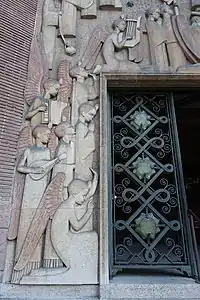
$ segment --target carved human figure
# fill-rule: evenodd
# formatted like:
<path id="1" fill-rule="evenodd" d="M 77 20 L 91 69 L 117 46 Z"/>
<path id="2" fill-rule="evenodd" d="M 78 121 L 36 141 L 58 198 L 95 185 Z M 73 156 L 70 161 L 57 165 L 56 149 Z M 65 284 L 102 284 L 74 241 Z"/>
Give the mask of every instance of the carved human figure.
<path id="1" fill-rule="evenodd" d="M 45 0 L 43 7 L 43 11 L 42 28 L 42 33 L 45 51 L 48 63 L 48 69 L 52 71 L 53 65 L 54 54 L 55 50 L 56 34 L 56 33 L 58 25 L 58 14 L 54 7 L 54 12 L 51 8 L 55 5 L 54 4 L 53 0 Z"/>
<path id="2" fill-rule="evenodd" d="M 160 72 L 161 71 L 168 71 L 168 60 L 165 46 L 166 40 L 162 24 L 161 13 L 160 8 L 155 8 L 151 7 L 146 11 L 145 15 L 147 19 L 146 23 L 146 27 L 149 41 L 151 58 L 151 62 L 153 66 L 154 66 L 156 71 Z"/>
<path id="3" fill-rule="evenodd" d="M 95 150 L 95 127 L 93 121 L 98 109 L 98 105 L 94 106 L 87 102 L 84 103 L 79 106 L 79 117 L 78 121 L 76 125 L 76 155 L 75 178 L 80 179 L 86 181 L 91 180 L 92 175 L 91 171 L 93 160 L 93 153 Z"/>
<path id="4" fill-rule="evenodd" d="M 50 136 L 51 131 L 47 126 L 43 125 L 39 125 L 34 129 L 32 134 L 35 139 L 35 146 L 33 146 L 26 148 L 18 164 L 17 169 L 18 172 L 26 174 L 25 184 L 24 188 L 19 225 L 16 248 L 15 262 L 17 262 L 21 254 L 22 249 L 26 240 L 29 227 L 33 219 L 35 213 L 39 205 L 41 199 L 47 187 L 49 179 L 49 173 L 55 164 L 60 161 L 61 158 L 58 158 L 51 160 L 50 150 L 47 147 Z M 28 274 L 32 269 L 39 268 L 41 263 L 42 255 L 42 239 L 40 239 L 26 267 L 20 270 L 16 270 L 15 267 L 12 276 L 12 283 L 18 283 L 23 276 Z"/>
<path id="5" fill-rule="evenodd" d="M 88 102 L 84 102 L 86 103 L 81 104 L 79 108 L 79 118 L 76 125 L 76 140 L 75 144 L 76 146 L 76 150 L 75 178 L 80 180 L 87 181 L 92 179 L 92 175 L 91 170 L 93 163 L 95 147 L 95 128 L 93 120 L 96 114 L 98 109 L 98 105 L 94 106 Z M 76 213 L 78 218 L 82 217 L 86 208 L 83 203 L 83 205 L 76 208 Z M 93 219 L 92 216 L 87 224 L 82 230 L 92 230 L 93 226 Z"/>
<path id="6" fill-rule="evenodd" d="M 71 122 L 73 126 L 75 126 L 78 119 L 78 111 L 79 107 L 81 104 L 91 100 L 95 100 L 99 95 L 97 84 L 97 82 L 95 74 L 91 74 L 82 67 L 80 63 L 70 70 L 70 73 L 71 77 L 75 79 L 73 86 L 72 97 L 72 111 Z M 90 81 L 88 77 L 90 75 L 91 79 Z"/>
<path id="7" fill-rule="evenodd" d="M 186 59 L 184 54 L 175 36 L 172 24 L 172 20 L 171 19 L 174 14 L 173 8 L 166 4 L 162 6 L 163 23 L 163 27 L 166 39 L 166 48 L 168 53 L 169 63 L 169 64 L 173 71 L 176 71 L 178 67 L 186 64 Z"/>
<path id="8" fill-rule="evenodd" d="M 54 178 L 57 174 L 61 172 L 65 174 L 65 178 L 62 189 L 63 193 L 63 198 L 65 201 L 68 197 L 68 187 L 69 183 L 73 180 L 73 176 L 75 167 L 75 130 L 70 124 L 66 122 L 62 122 L 57 126 L 55 130 L 55 134 L 59 139 L 59 143 L 55 153 L 55 157 L 59 157 L 64 154 L 66 155 L 66 158 L 62 160 L 54 166 L 52 173 L 52 178 Z M 51 220 L 49 220 L 46 231 L 45 239 L 44 252 L 43 266 L 47 268 L 58 267 L 62 266 L 62 264 L 54 249 L 52 245 L 50 232 L 51 230 Z"/>
<path id="9" fill-rule="evenodd" d="M 191 24 L 188 24 L 188 22 L 185 17 L 186 16 L 180 15 L 176 16 L 176 18 L 174 24 L 174 31 L 181 47 L 186 56 L 188 60 L 191 64 L 186 64 L 182 66 L 179 67 L 177 71 L 179 73 L 199 73 L 200 71 L 200 37 L 200 12 L 192 12 L 191 17 Z"/>
<path id="10" fill-rule="evenodd" d="M 59 82 L 53 79 L 48 79 L 44 84 L 44 88 L 45 92 L 43 96 L 39 96 L 34 99 L 31 104 L 26 115 L 26 120 L 30 120 L 30 121 L 32 128 L 34 128 L 39 125 L 43 123 L 49 124 L 48 123 L 50 122 L 48 105 L 49 107 L 49 100 L 57 96 L 58 92 L 59 92 L 60 86 Z"/>
<path id="11" fill-rule="evenodd" d="M 119 60 L 116 56 L 116 52 L 126 48 L 125 44 L 128 39 L 124 34 L 124 33 L 126 29 L 126 21 L 123 16 L 113 22 L 112 29 L 113 27 L 113 33 L 109 34 L 105 41 L 102 50 L 104 59 L 106 63 L 106 64 L 102 66 L 101 71 L 101 72 L 122 71 L 126 72 L 130 71 L 131 72 L 135 72 L 140 71 L 140 69 L 139 65 L 133 62 L 131 62 L 127 60 Z"/>
<path id="12" fill-rule="evenodd" d="M 92 181 L 87 182 L 79 179 L 74 179 L 68 186 L 69 195 L 68 199 L 61 204 L 54 216 L 52 222 L 51 236 L 53 245 L 56 252 L 67 268 L 67 272 L 62 275 L 66 284 L 83 284 L 84 282 L 93 283 L 97 282 L 98 247 L 98 236 L 95 231 L 79 232 L 88 221 L 91 216 L 93 205 L 92 198 L 96 190 L 98 182 L 98 174 L 93 170 L 91 170 L 94 175 Z M 75 210 L 77 205 L 81 205 L 86 202 L 86 209 L 84 215 L 79 220 L 76 216 L 76 212 Z"/>

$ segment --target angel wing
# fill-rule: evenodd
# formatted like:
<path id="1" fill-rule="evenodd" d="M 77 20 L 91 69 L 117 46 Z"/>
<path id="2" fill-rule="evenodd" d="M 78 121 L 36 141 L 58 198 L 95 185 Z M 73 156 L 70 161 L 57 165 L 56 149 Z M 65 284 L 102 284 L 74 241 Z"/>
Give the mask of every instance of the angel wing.
<path id="1" fill-rule="evenodd" d="M 49 78 L 48 64 L 47 66 L 45 51 L 44 49 L 42 35 L 38 36 L 34 35 L 31 46 L 30 53 L 28 71 L 28 78 L 24 94 L 26 103 L 27 101 L 28 105 L 30 105 L 32 100 L 43 93 L 43 82 Z"/>
<path id="2" fill-rule="evenodd" d="M 23 195 L 23 191 L 25 182 L 25 174 L 20 173 L 16 170 L 15 174 L 13 186 L 12 201 L 12 207 L 10 224 L 8 234 L 8 240 L 14 240 L 17 236 L 19 221 L 21 205 Z M 33 144 L 32 137 L 32 131 L 31 126 L 25 126 L 21 131 L 19 137 L 17 153 L 16 167 L 17 166 L 22 154 L 27 147 L 32 145 Z"/>
<path id="3" fill-rule="evenodd" d="M 52 219 L 56 211 L 63 200 L 62 193 L 63 184 L 65 179 L 65 173 L 58 173 L 52 180 L 46 190 L 42 198 L 39 206 L 37 210 L 31 223 L 28 231 L 21 251 L 19 255 L 18 259 L 14 268 L 15 271 L 20 271 L 26 266 L 30 259 L 33 253 L 36 248 L 41 237 L 44 232 L 47 225 L 49 219 Z"/>
<path id="4" fill-rule="evenodd" d="M 58 101 L 61 101 L 69 104 L 71 95 L 72 89 L 72 79 L 69 74 L 70 66 L 70 62 L 67 60 L 62 60 L 58 68 L 58 79 L 60 83 L 60 90 L 58 96 Z"/>
<path id="5" fill-rule="evenodd" d="M 81 62 L 81 66 L 87 70 L 88 70 L 92 69 L 100 52 L 104 42 L 108 35 L 108 33 L 106 33 L 105 29 L 103 29 L 101 25 L 97 25 L 94 29 L 91 36 L 85 51 L 82 58 Z"/>
<path id="6" fill-rule="evenodd" d="M 49 148 L 51 153 L 51 157 L 54 158 L 56 149 L 58 143 L 58 139 L 56 135 L 55 134 L 55 127 L 54 127 L 51 132 L 50 139 L 48 144 L 48 148 Z"/>
<path id="7" fill-rule="evenodd" d="M 172 16 L 172 23 L 175 35 L 179 43 L 189 62 L 193 63 L 197 63 L 200 61 L 200 57 L 199 42 L 200 33 L 199 32 L 196 39 L 195 34 L 196 29 L 194 28 L 190 28 L 188 23 L 184 15 L 178 15 L 176 16 Z"/>

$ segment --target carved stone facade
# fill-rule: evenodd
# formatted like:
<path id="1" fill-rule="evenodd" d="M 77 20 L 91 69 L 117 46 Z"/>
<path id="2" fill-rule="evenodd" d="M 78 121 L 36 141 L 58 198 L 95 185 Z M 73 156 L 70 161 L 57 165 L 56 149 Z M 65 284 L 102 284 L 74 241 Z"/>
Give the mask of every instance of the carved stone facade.
<path id="1" fill-rule="evenodd" d="M 4 124 L 2 124 L 3 140 L 10 139 L 13 156 L 9 158 L 5 150 L 1 152 L 9 167 L 6 174 L 2 159 L 0 170 L 0 184 L 2 188 L 2 224 L 0 228 L 0 236 L 3 252 L 0 264 L 2 272 L 2 281 L 7 288 L 12 284 L 17 285 L 18 293 L 25 288 L 43 286 L 47 288 L 55 286 L 70 286 L 91 285 L 92 289 L 91 296 L 106 298 L 101 288 L 108 283 L 102 270 L 108 269 L 108 261 L 100 261 L 106 238 L 102 236 L 102 216 L 104 208 L 100 209 L 99 190 L 103 189 L 99 168 L 104 162 L 104 157 L 98 156 L 102 146 L 98 144 L 103 117 L 99 105 L 99 100 L 103 93 L 99 78 L 105 74 L 143 75 L 160 76 L 181 76 L 185 74 L 200 74 L 200 1 L 196 0 L 175 1 L 155 0 L 130 1 L 122 0 L 48 0 L 29 1 L 21 0 L 22 8 L 19 3 L 12 7 L 12 1 L 6 1 L 13 14 L 17 8 L 24 13 L 24 9 L 30 10 L 30 14 L 24 22 L 24 26 L 29 24 L 29 34 L 22 33 L 27 49 L 23 49 L 19 41 L 13 41 L 8 50 L 13 59 L 10 65 L 4 66 L 6 72 L 10 67 L 15 75 L 11 81 L 4 82 L 0 79 L 6 90 L 12 86 L 9 96 L 12 100 L 15 90 L 16 108 L 8 115 L 18 122 L 13 131 L 19 140 L 12 141 L 12 121 L 4 115 Z M 133 165 L 135 174 L 145 183 L 149 181 L 155 172 L 153 163 L 144 157 L 140 157 Z M 151 214 L 146 219 L 142 214 L 137 223 L 139 234 L 145 239 L 148 235 L 155 236 L 157 229 L 157 219 Z M 151 117 L 144 111 L 137 111 L 132 117 L 133 126 L 138 130 L 146 130 L 151 124 Z M 24 60 L 20 60 L 18 70 L 14 70 L 15 60 L 13 46 L 23 53 Z M 1 14 L 4 28 L 8 25 L 6 15 Z M 9 44 L 9 38 L 3 35 L 0 39 Z M 4 133 L 4 125 L 9 127 L 10 132 Z M 2 1 L 3 8 L 7 13 L 6 6 Z M 0 51 L 0 60 L 3 60 L 3 55 Z M 21 90 L 17 91 L 17 85 L 21 86 Z"/>

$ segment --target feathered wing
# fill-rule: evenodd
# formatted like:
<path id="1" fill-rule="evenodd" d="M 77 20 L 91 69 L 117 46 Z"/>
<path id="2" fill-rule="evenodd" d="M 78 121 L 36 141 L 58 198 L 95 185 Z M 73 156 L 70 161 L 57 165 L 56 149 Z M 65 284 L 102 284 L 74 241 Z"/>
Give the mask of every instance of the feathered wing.
<path id="1" fill-rule="evenodd" d="M 69 103 L 70 103 L 70 99 L 72 91 L 72 79 L 69 74 L 70 66 L 70 62 L 67 60 L 62 60 L 58 68 L 58 79 L 60 83 L 60 89 L 58 97 L 58 100 L 62 102 Z"/>
<path id="2" fill-rule="evenodd" d="M 14 240 L 17 236 L 18 229 L 19 223 L 20 213 L 22 200 L 25 181 L 25 174 L 21 173 L 19 173 L 16 169 L 13 186 L 12 201 L 12 207 L 10 224 L 8 234 L 8 239 L 10 240 Z M 17 166 L 25 149 L 33 144 L 32 137 L 32 131 L 31 126 L 25 126 L 21 131 L 19 137 L 17 153 L 16 167 Z"/>
<path id="3" fill-rule="evenodd" d="M 63 202 L 62 191 L 63 185 L 65 178 L 65 173 L 58 173 L 52 180 L 46 190 L 42 198 L 39 206 L 37 210 L 31 223 L 28 231 L 21 251 L 18 259 L 14 268 L 15 271 L 20 271 L 26 266 L 30 259 L 33 253 L 36 248 L 41 237 L 44 232 L 48 222 L 48 220 L 52 218 L 59 206 Z"/>
<path id="4" fill-rule="evenodd" d="M 190 63 L 198 63 L 200 59 L 200 51 L 198 46 L 199 44 L 199 34 L 197 38 L 192 34 L 194 33 L 195 35 L 195 29 L 190 28 L 188 22 L 185 17 L 184 15 L 179 15 L 175 16 L 172 16 L 172 23 L 175 35 L 178 42 Z"/>
<path id="5" fill-rule="evenodd" d="M 97 25 L 92 33 L 81 61 L 82 63 L 82 67 L 88 70 L 92 69 L 100 52 L 104 42 L 108 35 L 108 33 L 103 29 L 101 25 Z"/>
<path id="6" fill-rule="evenodd" d="M 34 35 L 31 46 L 30 53 L 28 71 L 28 77 L 24 93 L 25 99 L 25 100 L 29 106 L 30 105 L 32 100 L 43 93 L 43 85 L 44 81 L 48 79 L 49 75 L 48 69 L 46 61 L 46 57 L 44 49 L 42 35 L 38 37 L 38 36 Z"/>

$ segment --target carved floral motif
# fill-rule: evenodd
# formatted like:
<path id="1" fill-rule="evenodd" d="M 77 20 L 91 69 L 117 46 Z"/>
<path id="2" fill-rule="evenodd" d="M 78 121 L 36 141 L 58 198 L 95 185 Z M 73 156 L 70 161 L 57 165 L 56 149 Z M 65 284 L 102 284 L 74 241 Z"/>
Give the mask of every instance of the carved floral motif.
<path id="1" fill-rule="evenodd" d="M 151 239 L 155 239 L 157 233 L 161 232 L 160 231 L 159 226 L 158 228 L 159 220 L 151 213 L 146 213 L 148 214 L 143 213 L 135 220 L 136 226 L 136 227 L 135 231 L 144 239 L 150 238 Z"/>
<path id="2" fill-rule="evenodd" d="M 149 115 L 143 110 L 141 111 L 137 111 L 132 115 L 130 116 L 131 120 L 132 118 L 131 125 L 134 125 L 137 129 L 146 130 L 151 124 L 150 120 L 152 119 L 150 115 Z"/>
<path id="3" fill-rule="evenodd" d="M 149 180 L 156 172 L 154 169 L 155 167 L 155 163 L 152 162 L 149 158 L 150 157 L 142 157 L 144 158 L 138 157 L 136 161 L 133 164 L 134 170 L 133 168 L 133 173 L 137 175 L 137 176 L 140 180 L 144 180 L 145 182 Z"/>

